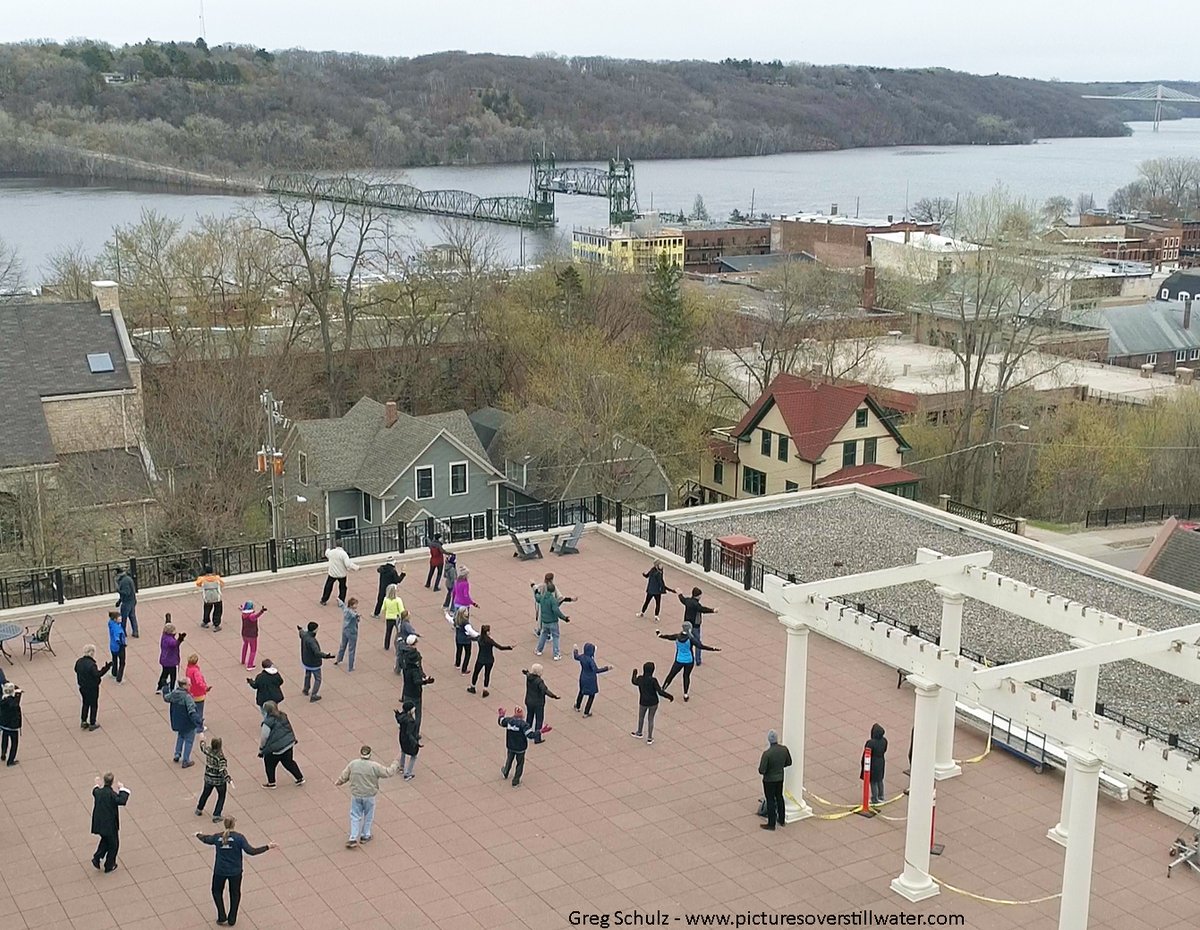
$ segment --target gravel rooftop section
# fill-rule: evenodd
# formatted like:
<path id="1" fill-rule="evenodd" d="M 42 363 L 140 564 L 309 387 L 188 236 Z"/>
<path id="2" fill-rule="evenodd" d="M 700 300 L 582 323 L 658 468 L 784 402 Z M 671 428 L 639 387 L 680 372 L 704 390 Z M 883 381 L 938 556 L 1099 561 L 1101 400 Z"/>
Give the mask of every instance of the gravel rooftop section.
<path id="1" fill-rule="evenodd" d="M 1167 602 L 1114 581 L 1106 581 L 996 544 L 974 533 L 947 528 L 852 495 L 835 500 L 801 504 L 770 511 L 686 523 L 698 535 L 716 537 L 738 532 L 758 540 L 756 552 L 767 565 L 795 573 L 798 581 L 810 581 L 913 563 L 918 547 L 930 548 L 952 556 L 991 548 L 995 554 L 990 569 L 1149 627 L 1163 629 L 1200 621 L 1200 611 Z M 1200 743 L 1200 688 L 1137 662 L 1122 662 L 1101 666 L 1098 699 L 1109 707 Z M 964 609 L 963 646 L 1003 661 L 1014 661 L 1069 649 L 1067 637 L 1012 614 L 968 598 Z M 940 629 L 941 602 L 930 583 L 917 583 L 870 592 L 861 599 L 874 608 L 930 630 Z M 1051 679 L 1055 684 L 1070 685 L 1073 675 Z"/>

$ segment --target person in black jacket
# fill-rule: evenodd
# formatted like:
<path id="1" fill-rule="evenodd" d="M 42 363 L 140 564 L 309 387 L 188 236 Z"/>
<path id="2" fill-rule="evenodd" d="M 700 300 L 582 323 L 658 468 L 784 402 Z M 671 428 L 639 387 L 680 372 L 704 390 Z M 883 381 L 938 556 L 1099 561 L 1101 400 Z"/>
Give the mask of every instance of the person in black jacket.
<path id="1" fill-rule="evenodd" d="M 403 677 L 402 701 L 411 701 L 414 705 L 414 717 L 419 735 L 422 716 L 422 705 L 423 687 L 434 682 L 433 678 L 425 675 L 422 664 L 422 656 L 416 648 L 416 635 L 411 635 L 406 640 L 406 647 L 402 671 Z"/>
<path id="2" fill-rule="evenodd" d="M 105 674 L 110 670 L 112 663 L 108 662 L 102 667 L 98 666 L 94 658 L 96 649 L 95 645 L 89 644 L 84 647 L 84 654 L 76 663 L 74 668 L 81 697 L 81 729 L 95 730 L 99 728 L 96 719 L 101 682 Z"/>
<path id="3" fill-rule="evenodd" d="M 543 667 L 540 663 L 533 663 L 529 670 L 522 670 L 522 674 L 526 677 L 526 685 L 525 700 L 530 727 L 540 729 L 545 717 L 545 702 L 547 697 L 558 700 L 559 696 L 550 690 L 542 677 Z"/>
<path id="4" fill-rule="evenodd" d="M 702 653 L 703 649 L 700 645 L 702 641 L 701 630 L 704 615 L 717 613 L 717 608 L 708 607 L 699 603 L 702 592 L 699 587 L 692 587 L 691 597 L 685 597 L 682 593 L 678 594 L 679 601 L 684 607 L 684 613 L 683 622 L 692 624 L 691 636 L 699 648 L 695 651 L 695 666 L 699 667 L 702 663 Z"/>
<path id="5" fill-rule="evenodd" d="M 198 832 L 194 835 L 203 843 L 216 847 L 212 885 L 212 896 L 217 909 L 217 924 L 236 925 L 241 896 L 241 884 L 243 872 L 243 854 L 254 856 L 279 847 L 273 842 L 260 847 L 251 846 L 240 833 L 235 832 L 236 822 L 234 817 L 226 816 L 223 823 L 224 830 L 219 834 L 207 835 Z M 227 884 L 229 889 L 229 904 L 227 910 L 224 901 L 224 891 Z"/>
<path id="6" fill-rule="evenodd" d="M 315 635 L 319 626 L 317 622 L 308 622 L 306 629 L 297 626 L 301 647 L 301 660 L 305 673 L 303 695 L 310 696 L 310 703 L 321 700 L 319 693 L 322 680 L 322 663 L 324 659 L 334 658 L 333 654 L 323 652 Z"/>
<path id="7" fill-rule="evenodd" d="M 265 720 L 266 712 L 264 706 L 268 701 L 274 701 L 278 705 L 284 701 L 284 696 L 282 691 L 283 677 L 274 666 L 270 659 L 262 659 L 262 670 L 253 679 L 247 678 L 247 683 L 256 693 L 256 703 L 260 710 L 260 714 Z"/>
<path id="8" fill-rule="evenodd" d="M 410 700 L 405 700 L 402 705 L 402 709 L 394 712 L 397 725 L 400 750 L 400 760 L 404 773 L 404 780 L 411 780 L 414 776 L 413 771 L 415 764 L 416 758 L 422 745 L 419 740 L 419 724 L 414 715 L 415 703 Z"/>
<path id="9" fill-rule="evenodd" d="M 97 779 L 92 794 L 94 800 L 91 827 L 91 833 L 100 837 L 97 848 L 92 858 L 92 864 L 97 869 L 101 869 L 101 859 L 104 859 L 103 871 L 108 874 L 117 868 L 116 860 L 119 847 L 120 807 L 126 805 L 130 795 L 130 790 L 120 783 L 116 783 L 114 789 L 114 774 L 109 772 Z"/>
<path id="10" fill-rule="evenodd" d="M 264 767 L 267 779 L 263 787 L 269 789 L 275 788 L 277 767 L 281 764 L 294 777 L 296 786 L 302 786 L 305 782 L 304 775 L 294 759 L 293 753 L 297 740 L 288 716 L 273 702 L 268 702 L 263 706 L 266 713 L 260 729 L 260 748 L 258 754 L 264 761 Z"/>
<path id="11" fill-rule="evenodd" d="M 655 603 L 654 616 L 655 624 L 658 625 L 661 611 L 661 598 L 664 593 L 679 593 L 674 589 L 666 586 L 663 573 L 663 566 L 660 560 L 656 559 L 649 570 L 642 575 L 647 579 L 646 592 L 646 597 L 637 617 L 642 618 L 651 601 Z"/>
<path id="12" fill-rule="evenodd" d="M 5 682 L 0 688 L 0 761 L 7 761 L 7 766 L 18 765 L 17 754 L 22 723 L 21 698 L 23 693 L 13 682 Z"/>
<path id="13" fill-rule="evenodd" d="M 386 562 L 379 566 L 377 570 L 379 577 L 377 599 L 373 613 L 374 618 L 379 619 L 383 602 L 387 593 L 388 587 L 392 585 L 399 585 L 406 576 L 406 572 L 397 570 L 396 565 L 397 556 L 391 556 Z"/>
<path id="14" fill-rule="evenodd" d="M 776 730 L 770 730 L 767 735 L 768 748 L 762 753 L 758 771 L 762 778 L 767 815 L 767 823 L 760 825 L 762 829 L 775 830 L 777 822 L 780 827 L 785 825 L 785 802 L 783 790 L 785 768 L 793 763 L 787 746 L 779 745 Z"/>
<path id="15" fill-rule="evenodd" d="M 490 684 L 490 676 L 494 662 L 494 650 L 511 651 L 513 647 L 499 644 L 490 636 L 490 624 L 482 624 L 477 641 L 478 652 L 470 686 L 467 689 L 468 693 L 475 694 L 480 672 L 483 671 L 483 684 L 482 697 L 488 697 L 488 688 Z"/>
<path id="16" fill-rule="evenodd" d="M 865 758 L 866 750 L 871 749 L 870 780 L 870 802 L 872 806 L 882 804 L 884 800 L 884 788 L 885 756 L 888 746 L 884 728 L 880 724 L 876 723 L 872 726 L 870 738 L 864 743 L 864 750 L 859 766 L 860 778 Z"/>
<path id="17" fill-rule="evenodd" d="M 498 725 L 506 729 L 506 761 L 501 771 L 503 778 L 507 779 L 512 769 L 512 787 L 519 787 L 524 768 L 525 756 L 530 738 L 536 743 L 542 742 L 543 736 L 551 731 L 551 726 L 536 727 L 526 722 L 522 709 L 516 706 L 511 716 L 505 716 L 504 707 L 498 710 Z"/>
<path id="18" fill-rule="evenodd" d="M 642 738 L 645 723 L 647 745 L 653 744 L 654 721 L 660 696 L 664 697 L 673 702 L 673 696 L 667 692 L 654 676 L 655 664 L 649 661 L 644 663 L 642 673 L 639 677 L 636 669 L 632 672 L 631 683 L 639 689 L 639 709 L 637 729 L 630 734 L 636 738 Z"/>

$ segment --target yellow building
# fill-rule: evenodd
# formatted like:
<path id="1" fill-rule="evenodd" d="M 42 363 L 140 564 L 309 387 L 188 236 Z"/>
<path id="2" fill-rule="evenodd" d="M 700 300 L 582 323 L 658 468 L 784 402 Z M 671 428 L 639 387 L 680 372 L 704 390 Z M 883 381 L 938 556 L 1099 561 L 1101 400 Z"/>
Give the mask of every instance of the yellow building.
<path id="1" fill-rule="evenodd" d="M 575 262 L 595 264 L 621 271 L 646 273 L 653 269 L 662 254 L 666 254 L 671 261 L 682 268 L 684 261 L 684 237 L 682 229 L 660 225 L 657 215 L 652 214 L 632 222 L 605 228 L 575 228 L 572 237 L 572 255 Z"/>

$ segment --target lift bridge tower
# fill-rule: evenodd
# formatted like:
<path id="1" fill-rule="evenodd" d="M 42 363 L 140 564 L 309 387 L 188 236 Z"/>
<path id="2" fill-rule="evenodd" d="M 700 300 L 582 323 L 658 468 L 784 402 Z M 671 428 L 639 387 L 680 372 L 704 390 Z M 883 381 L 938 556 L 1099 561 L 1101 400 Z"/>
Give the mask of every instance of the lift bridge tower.
<path id="1" fill-rule="evenodd" d="M 607 169 L 584 167 L 556 167 L 554 153 L 540 155 L 534 152 L 532 160 L 529 198 L 533 203 L 533 212 L 538 225 L 553 225 L 555 221 L 555 193 L 575 194 L 607 198 L 609 205 L 609 223 L 615 225 L 634 220 L 638 213 L 633 162 L 629 159 L 614 158 L 609 160 Z"/>
<path id="2" fill-rule="evenodd" d="M 1159 84 L 1149 87 L 1119 95 L 1081 95 L 1085 99 L 1136 101 L 1154 101 L 1153 131 L 1158 133 L 1160 124 L 1163 103 L 1200 104 L 1200 98 Z"/>

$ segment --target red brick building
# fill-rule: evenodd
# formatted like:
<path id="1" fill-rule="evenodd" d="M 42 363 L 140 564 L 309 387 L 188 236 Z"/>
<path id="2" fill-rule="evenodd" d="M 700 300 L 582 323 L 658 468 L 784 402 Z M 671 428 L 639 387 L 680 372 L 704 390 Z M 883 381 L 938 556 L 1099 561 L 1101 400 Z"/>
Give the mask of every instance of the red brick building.
<path id="1" fill-rule="evenodd" d="M 743 255 L 767 255 L 771 250 L 771 227 L 767 225 L 724 225 L 684 227 L 684 271 L 702 274 L 713 274 L 719 271 L 718 260 L 723 257 Z"/>
<path id="2" fill-rule="evenodd" d="M 771 221 L 771 251 L 791 253 L 806 252 L 828 266 L 854 268 L 865 265 L 869 257 L 869 236 L 878 233 L 916 231 L 938 234 L 941 227 L 935 223 L 920 223 L 906 220 L 896 221 L 892 215 L 885 220 L 865 219 L 835 214 L 799 214 L 777 217 Z"/>

